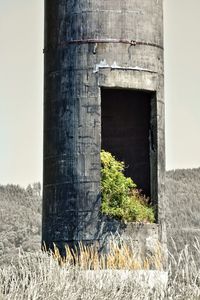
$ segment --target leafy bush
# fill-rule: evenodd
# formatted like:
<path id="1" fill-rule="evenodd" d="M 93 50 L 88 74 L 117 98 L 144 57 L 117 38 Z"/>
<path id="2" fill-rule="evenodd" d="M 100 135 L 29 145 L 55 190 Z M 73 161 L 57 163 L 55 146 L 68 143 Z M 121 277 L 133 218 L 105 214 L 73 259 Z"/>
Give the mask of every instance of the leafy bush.
<path id="1" fill-rule="evenodd" d="M 125 164 L 122 162 L 117 161 L 114 156 L 110 155 L 112 154 L 103 150 L 101 152 L 101 181 L 102 203 L 102 208 L 101 206 L 102 213 L 121 220 L 132 222 L 132 221 L 141 222 L 154 222 L 155 220 L 153 208 L 148 205 L 148 199 L 141 195 L 136 185 L 131 178 L 125 177 L 124 172 Z"/>

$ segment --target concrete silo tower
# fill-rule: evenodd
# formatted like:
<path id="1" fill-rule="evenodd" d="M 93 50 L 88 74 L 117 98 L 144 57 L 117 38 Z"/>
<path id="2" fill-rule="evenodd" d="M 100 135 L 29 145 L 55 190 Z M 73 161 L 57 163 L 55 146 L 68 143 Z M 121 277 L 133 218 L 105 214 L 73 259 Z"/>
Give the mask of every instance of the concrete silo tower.
<path id="1" fill-rule="evenodd" d="M 45 0 L 44 93 L 44 157 L 43 200 L 43 240 L 49 247 L 54 242 L 61 246 L 66 243 L 75 243 L 79 241 L 92 242 L 99 239 L 99 210 L 101 202 L 100 191 L 100 148 L 110 151 L 117 158 L 124 161 L 128 167 L 126 172 L 151 199 L 157 207 L 157 221 L 161 241 L 165 235 L 164 224 L 164 185 L 165 163 L 164 130 L 163 63 L 163 0 Z"/>

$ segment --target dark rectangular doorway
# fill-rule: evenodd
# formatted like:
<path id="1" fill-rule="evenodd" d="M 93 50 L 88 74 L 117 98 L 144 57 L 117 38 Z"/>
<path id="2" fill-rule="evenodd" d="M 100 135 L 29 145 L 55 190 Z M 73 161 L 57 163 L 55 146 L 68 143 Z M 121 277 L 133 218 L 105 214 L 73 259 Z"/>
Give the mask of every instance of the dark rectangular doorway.
<path id="1" fill-rule="evenodd" d="M 101 89 L 101 109 L 102 130 L 101 134 L 102 144 L 102 149 L 111 152 L 117 159 L 125 162 L 126 169 L 125 174 L 133 179 L 139 189 L 142 189 L 145 195 L 152 198 L 154 189 L 155 188 L 151 185 L 155 183 L 155 178 L 153 179 L 153 174 L 156 174 L 156 170 L 152 170 L 152 168 L 157 167 L 155 163 L 155 153 L 157 149 L 156 142 L 156 126 L 155 122 L 156 118 L 155 93 L 145 92 L 147 91 L 120 89 Z M 154 155 L 151 156 L 152 152 Z"/>

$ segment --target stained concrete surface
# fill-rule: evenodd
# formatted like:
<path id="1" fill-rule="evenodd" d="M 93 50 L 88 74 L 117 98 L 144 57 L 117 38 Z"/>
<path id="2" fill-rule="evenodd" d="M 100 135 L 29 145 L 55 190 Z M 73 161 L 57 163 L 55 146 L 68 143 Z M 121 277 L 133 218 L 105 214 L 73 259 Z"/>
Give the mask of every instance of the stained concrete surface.
<path id="1" fill-rule="evenodd" d="M 42 239 L 49 246 L 53 242 L 62 244 L 80 241 L 94 241 L 98 236 L 99 220 L 99 211 L 101 203 L 100 194 L 100 174 L 101 126 L 101 88 L 114 88 L 137 89 L 155 93 L 154 111 L 156 111 L 156 115 L 152 120 L 151 128 L 156 128 L 154 136 L 155 147 L 149 150 L 152 160 L 150 168 L 151 176 L 155 181 L 152 188 L 157 206 L 157 219 L 159 226 L 159 239 L 164 243 L 166 242 L 165 225 L 165 200 L 164 195 L 165 173 L 164 115 L 163 76 L 163 15 L 162 0 L 104 0 L 100 1 L 92 0 L 77 1 L 73 0 L 45 0 L 45 7 L 44 78 L 44 165 L 43 188 L 43 222 Z"/>

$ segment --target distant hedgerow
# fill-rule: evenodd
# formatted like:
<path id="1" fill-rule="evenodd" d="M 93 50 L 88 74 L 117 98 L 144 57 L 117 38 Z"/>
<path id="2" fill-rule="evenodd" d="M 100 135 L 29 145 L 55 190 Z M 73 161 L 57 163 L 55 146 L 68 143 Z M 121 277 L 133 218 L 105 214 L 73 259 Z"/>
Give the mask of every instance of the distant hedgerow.
<path id="1" fill-rule="evenodd" d="M 102 204 L 101 209 L 102 213 L 115 218 L 130 222 L 151 222 L 151 223 L 155 221 L 154 211 L 152 207 L 148 204 L 148 199 L 139 192 L 136 185 L 131 178 L 125 177 L 124 172 L 125 167 L 124 162 L 117 161 L 114 156 L 110 153 L 103 150 L 101 152 L 101 182 Z"/>

